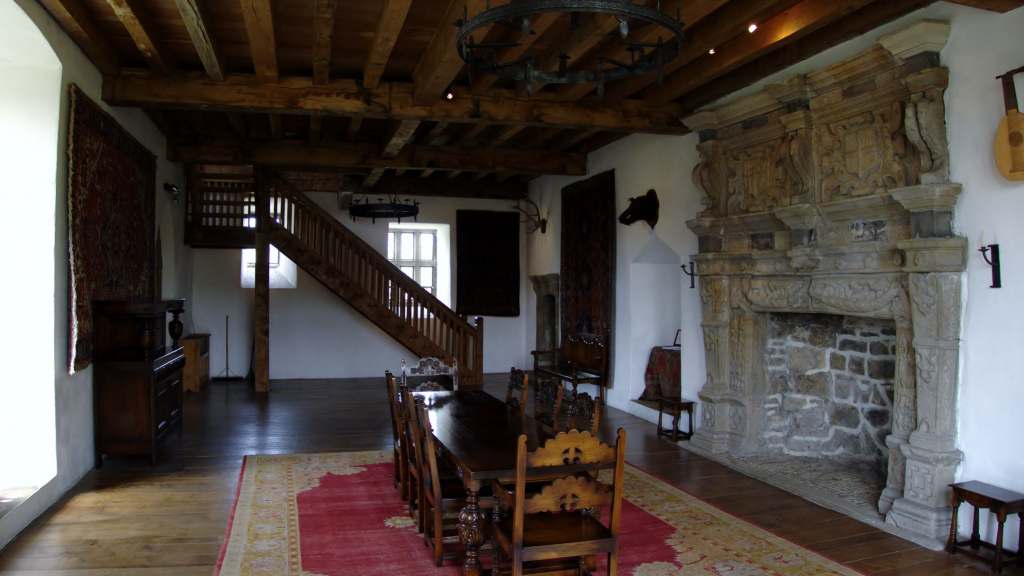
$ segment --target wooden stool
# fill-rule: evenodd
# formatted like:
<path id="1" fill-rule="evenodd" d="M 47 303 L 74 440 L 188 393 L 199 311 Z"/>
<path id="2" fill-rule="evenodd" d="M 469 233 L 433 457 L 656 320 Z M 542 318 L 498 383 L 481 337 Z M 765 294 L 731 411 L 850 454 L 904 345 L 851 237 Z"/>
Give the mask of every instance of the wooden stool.
<path id="1" fill-rule="evenodd" d="M 1000 573 L 1004 564 L 1016 559 L 1018 565 L 1024 566 L 1024 521 L 1019 536 L 1018 552 L 1014 554 L 1003 549 L 1004 524 L 1008 515 L 1017 514 L 1020 522 L 1024 511 L 1024 494 L 1018 493 L 977 481 L 952 484 L 952 505 L 953 513 L 947 549 L 952 555 L 960 551 L 981 559 L 986 559 L 976 551 L 981 547 L 994 550 L 994 557 L 992 561 L 992 572 Z M 982 508 L 990 509 L 996 516 L 998 525 L 995 545 L 980 540 L 979 532 L 979 511 Z M 958 541 L 957 532 L 958 508 L 963 501 L 973 505 L 973 525 L 970 540 Z M 1011 558 L 1002 558 L 1005 553 Z"/>
<path id="2" fill-rule="evenodd" d="M 663 396 L 658 396 L 658 411 L 657 436 L 663 436 L 670 437 L 673 441 L 677 441 L 681 438 L 685 440 L 689 440 L 693 433 L 693 412 L 694 402 L 675 398 L 667 398 Z M 687 413 L 689 426 L 686 432 L 679 430 L 679 422 L 681 413 L 685 411 Z M 672 415 L 672 429 L 663 428 L 661 424 L 663 414 L 666 413 Z"/>

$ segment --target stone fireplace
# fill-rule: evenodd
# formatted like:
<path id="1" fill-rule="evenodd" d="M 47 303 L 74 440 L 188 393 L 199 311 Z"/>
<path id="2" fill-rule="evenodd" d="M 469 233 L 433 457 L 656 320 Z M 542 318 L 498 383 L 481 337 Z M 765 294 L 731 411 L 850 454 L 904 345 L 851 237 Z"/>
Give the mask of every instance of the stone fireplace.
<path id="1" fill-rule="evenodd" d="M 560 295 L 559 274 L 549 274 L 545 275 L 530 276 L 536 299 L 536 350 L 553 350 L 558 348 L 560 343 L 558 331 L 560 319 L 559 301 Z"/>
<path id="2" fill-rule="evenodd" d="M 822 70 L 794 78 L 717 108 L 702 110 L 684 120 L 699 136 L 702 161 L 694 171 L 694 181 L 707 195 L 706 209 L 687 225 L 699 236 L 698 268 L 707 377 L 700 394 L 702 417 L 693 444 L 707 452 L 736 455 L 767 453 L 832 456 L 878 462 L 885 468 L 885 486 L 876 506 L 890 525 L 933 539 L 942 539 L 949 529 L 948 487 L 962 456 L 956 448 L 955 407 L 965 240 L 953 234 L 951 222 L 960 186 L 949 181 L 944 102 L 948 73 L 937 57 L 949 34 L 948 23 L 924 21 L 882 39 L 868 51 Z"/>

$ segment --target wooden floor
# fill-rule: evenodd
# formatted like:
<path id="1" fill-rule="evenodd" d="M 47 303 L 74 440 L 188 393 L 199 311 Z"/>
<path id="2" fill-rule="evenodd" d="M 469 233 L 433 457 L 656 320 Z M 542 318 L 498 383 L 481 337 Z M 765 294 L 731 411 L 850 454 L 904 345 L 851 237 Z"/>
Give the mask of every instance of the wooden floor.
<path id="1" fill-rule="evenodd" d="M 150 469 L 143 460 L 107 462 L 101 470 L 91 472 L 72 493 L 0 553 L 0 575 L 142 575 L 209 576 L 214 566 L 232 501 L 241 459 L 245 454 L 338 451 L 382 449 L 390 445 L 390 423 L 381 379 L 364 380 L 275 382 L 268 402 L 260 399 L 242 382 L 214 382 L 205 392 L 187 396 L 185 429 L 181 439 L 170 439 L 160 466 Z M 654 434 L 654 425 L 611 408 L 604 424 L 608 430 L 624 426 L 630 439 L 627 460 L 742 518 L 870 575 L 932 575 L 989 574 L 987 565 L 925 549 L 808 502 L 685 451 Z M 500 385 L 492 380 L 487 390 L 500 390 Z M 1022 574 L 1021 570 L 1006 570 L 1003 574 Z"/>

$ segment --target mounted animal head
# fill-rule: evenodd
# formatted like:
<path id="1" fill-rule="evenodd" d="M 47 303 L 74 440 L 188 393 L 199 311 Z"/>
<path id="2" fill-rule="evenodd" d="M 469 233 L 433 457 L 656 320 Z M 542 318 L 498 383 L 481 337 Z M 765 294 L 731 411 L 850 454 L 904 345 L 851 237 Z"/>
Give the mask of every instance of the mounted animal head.
<path id="1" fill-rule="evenodd" d="M 659 202 L 655 189 L 650 189 L 646 195 L 632 198 L 629 199 L 629 206 L 619 217 L 619 222 L 626 225 L 630 225 L 638 221 L 646 221 L 652 229 L 656 226 L 659 216 Z"/>

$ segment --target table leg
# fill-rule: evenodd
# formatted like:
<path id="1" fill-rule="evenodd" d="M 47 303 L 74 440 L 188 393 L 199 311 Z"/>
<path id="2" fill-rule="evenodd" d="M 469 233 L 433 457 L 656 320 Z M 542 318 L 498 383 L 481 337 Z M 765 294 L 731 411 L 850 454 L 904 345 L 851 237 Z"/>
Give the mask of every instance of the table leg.
<path id="1" fill-rule="evenodd" d="M 493 541 L 493 555 L 492 574 L 497 573 L 499 565 L 501 564 L 502 554 L 501 548 L 497 541 Z M 502 510 L 496 497 L 496 501 L 492 510 L 492 525 L 496 531 L 501 524 L 502 516 Z"/>
<path id="2" fill-rule="evenodd" d="M 1024 513 L 1018 512 L 1018 519 L 1019 523 L 1018 534 L 1018 543 L 1017 562 L 1018 566 L 1024 566 Z"/>
<path id="3" fill-rule="evenodd" d="M 958 522 L 958 512 L 960 504 L 959 497 L 955 489 L 952 492 L 952 514 L 949 537 L 947 544 L 947 551 L 952 554 L 956 554 L 957 549 L 956 544 L 957 544 Z"/>
<path id="4" fill-rule="evenodd" d="M 1002 572 L 1004 526 L 1006 518 L 1006 515 L 1000 511 L 997 515 L 997 533 L 995 545 L 995 554 L 993 564 L 993 571 L 998 574 Z"/>
<path id="5" fill-rule="evenodd" d="M 466 504 L 459 514 L 459 532 L 460 538 L 466 548 L 462 574 L 466 576 L 479 576 L 481 567 L 479 561 L 479 548 L 483 541 L 482 522 L 482 515 L 479 508 L 478 497 L 479 485 L 467 484 Z"/>
<path id="6" fill-rule="evenodd" d="M 970 540 L 970 545 L 973 550 L 978 550 L 980 546 L 980 536 L 979 532 L 980 518 L 980 514 L 979 507 L 972 503 L 973 513 L 973 521 L 972 532 Z"/>

